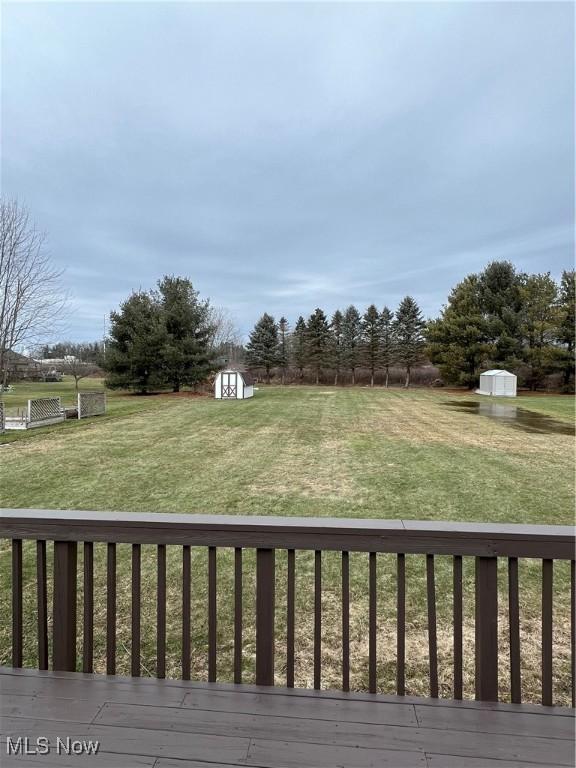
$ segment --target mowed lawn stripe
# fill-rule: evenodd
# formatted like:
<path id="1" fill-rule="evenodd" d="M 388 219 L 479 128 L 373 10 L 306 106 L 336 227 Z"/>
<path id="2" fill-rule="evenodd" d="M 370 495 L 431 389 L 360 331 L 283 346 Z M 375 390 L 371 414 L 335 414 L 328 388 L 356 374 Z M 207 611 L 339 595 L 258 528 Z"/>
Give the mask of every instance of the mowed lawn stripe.
<path id="1" fill-rule="evenodd" d="M 50 428 L 0 448 L 0 506 L 110 510 L 372 517 L 544 523 L 571 523 L 574 500 L 573 468 L 574 440 L 570 435 L 527 433 L 501 422 L 459 411 L 449 404 L 480 397 L 433 390 L 261 386 L 251 401 L 218 403 L 214 399 L 164 396 L 141 398 L 110 394 L 111 413 L 120 417 L 68 424 L 66 429 Z M 428 694 L 425 571 L 423 557 L 406 557 L 407 618 L 407 691 Z M 520 563 L 524 697 L 538 699 L 540 573 L 538 561 Z M 378 677 L 380 690 L 393 692 L 395 673 L 395 564 L 393 556 L 378 557 Z M 340 558 L 336 552 L 323 556 L 323 686 L 340 685 Z M 367 686 L 368 556 L 354 554 L 350 556 L 352 687 Z M 313 620 L 313 555 L 299 552 L 296 558 L 296 610 L 297 614 L 296 685 L 311 685 Z M 233 653 L 233 552 L 219 552 L 218 644 L 220 680 L 231 680 Z M 569 684 L 568 569 L 559 563 L 555 569 L 555 695 L 560 702 L 568 699 Z M 206 675 L 206 550 L 193 549 L 192 670 L 196 678 Z M 437 558 L 439 676 L 441 691 L 449 694 L 451 683 L 451 558 Z M 168 547 L 168 610 L 167 675 L 179 676 L 181 576 L 181 550 Z M 144 673 L 155 673 L 155 548 L 143 548 L 142 660 Z M 129 673 L 130 556 L 123 544 L 118 549 L 118 672 Z M 254 670 L 254 556 L 245 553 L 244 634 L 245 681 L 251 681 Z M 464 569 L 465 690 L 473 692 L 473 563 L 467 558 Z M 283 682 L 286 555 L 277 553 L 277 680 Z M 34 609 L 35 601 L 33 548 L 29 548 L 25 569 L 25 655 L 34 659 Z M 573 397 L 520 397 L 514 404 L 548 413 L 567 422 L 573 421 Z M 506 563 L 501 562 L 501 693 L 507 693 Z M 95 623 L 96 669 L 104 668 L 105 600 L 97 601 Z M 0 662 L 9 660 L 9 604 L 0 597 Z M 95 595 L 105 595 L 105 550 L 95 545 Z M 10 579 L 10 548 L 0 545 L 0 579 Z"/>

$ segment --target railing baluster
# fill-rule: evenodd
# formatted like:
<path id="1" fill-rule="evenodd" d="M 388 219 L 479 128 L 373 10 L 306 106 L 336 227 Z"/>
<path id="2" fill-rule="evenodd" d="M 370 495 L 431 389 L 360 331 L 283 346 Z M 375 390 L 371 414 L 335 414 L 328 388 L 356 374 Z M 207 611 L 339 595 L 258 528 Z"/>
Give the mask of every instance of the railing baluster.
<path id="1" fill-rule="evenodd" d="M 48 670 L 48 634 L 47 611 L 47 587 L 46 564 L 46 542 L 39 539 L 36 543 L 37 571 L 37 626 L 38 656 L 39 670 Z"/>
<path id="2" fill-rule="evenodd" d="M 243 625 L 243 619 L 242 596 L 243 592 L 242 585 L 242 548 L 236 547 L 235 552 L 234 599 L 234 683 L 239 684 L 242 682 L 242 647 Z"/>
<path id="3" fill-rule="evenodd" d="M 182 592 L 182 680 L 190 680 L 191 674 L 191 549 L 189 545 L 183 545 L 183 549 L 182 553 L 183 561 Z"/>
<path id="4" fill-rule="evenodd" d="M 573 559 L 570 563 L 570 666 L 572 681 L 572 706 L 576 708 L 576 563 Z"/>
<path id="5" fill-rule="evenodd" d="M 76 630 L 77 560 L 77 542 L 61 541 L 54 541 L 53 607 L 53 670 L 76 671 L 76 647 L 77 643 Z"/>
<path id="6" fill-rule="evenodd" d="M 429 658 L 430 686 L 430 695 L 433 699 L 438 697 L 438 674 L 437 651 L 436 599 L 435 588 L 434 555 L 428 554 L 426 558 L 427 592 L 428 620 Z"/>
<path id="7" fill-rule="evenodd" d="M 518 558 L 508 558 L 509 613 L 510 670 L 511 700 L 512 703 L 521 703 L 521 665 L 520 642 L 519 601 Z"/>
<path id="8" fill-rule="evenodd" d="M 463 605 L 462 582 L 462 556 L 457 555 L 453 557 L 453 617 L 454 673 L 453 693 L 454 699 L 461 700 L 463 697 Z"/>
<path id="9" fill-rule="evenodd" d="M 286 675 L 288 688 L 294 688 L 295 646 L 295 549 L 289 549 L 287 553 L 287 670 Z"/>
<path id="10" fill-rule="evenodd" d="M 215 682 L 217 675 L 217 649 L 216 645 L 217 641 L 217 597 L 216 593 L 217 585 L 217 572 L 216 547 L 210 546 L 208 549 L 208 682 Z"/>
<path id="11" fill-rule="evenodd" d="M 111 675 L 116 674 L 116 598 L 117 587 L 116 582 L 116 543 L 108 543 L 107 548 L 107 614 L 106 623 L 107 627 L 106 654 L 106 674 Z"/>
<path id="12" fill-rule="evenodd" d="M 397 555 L 397 622 L 397 653 L 396 676 L 396 687 L 397 695 L 401 696 L 405 696 L 405 556 L 402 552 Z"/>
<path id="13" fill-rule="evenodd" d="M 476 673 L 476 699 L 484 701 L 498 701 L 498 602 L 497 557 L 476 557 L 476 597 L 475 601 L 476 619 L 476 646 L 475 651 Z"/>
<path id="14" fill-rule="evenodd" d="M 22 587 L 22 539 L 13 539 L 12 542 L 12 667 L 17 668 L 22 667 L 23 659 L 23 610 Z"/>
<path id="15" fill-rule="evenodd" d="M 256 552 L 257 579 L 256 590 L 256 685 L 274 685 L 274 626 L 275 604 L 275 550 L 258 548 Z"/>
<path id="16" fill-rule="evenodd" d="M 165 679 L 166 663 L 166 545 L 160 544 L 157 548 L 157 679 Z"/>
<path id="17" fill-rule="evenodd" d="M 93 570 L 93 542 L 85 542 L 83 549 L 83 588 L 84 596 L 83 619 L 83 673 L 93 673 L 93 627 L 94 605 Z"/>
<path id="18" fill-rule="evenodd" d="M 322 615 L 322 575 L 321 571 L 322 559 L 322 554 L 321 550 L 315 550 L 314 569 L 315 580 L 314 585 L 314 689 L 320 689 L 321 685 L 321 653 L 322 631 L 321 627 Z"/>
<path id="19" fill-rule="evenodd" d="M 369 693 L 376 693 L 377 687 L 377 584 L 376 552 L 370 552 L 369 555 Z"/>
<path id="20" fill-rule="evenodd" d="M 254 519 L 180 516 L 174 521 L 160 514 L 151 529 L 148 517 L 111 515 L 101 520 L 88 514 L 50 512 L 7 510 L 0 513 L 0 534 L 9 541 L 11 577 L 12 664 L 16 667 L 28 662 L 27 641 L 37 642 L 38 668 L 92 672 L 95 665 L 95 548 L 90 531 L 97 525 L 97 538 L 106 544 L 106 673 L 113 676 L 117 670 L 118 543 L 138 541 L 157 550 L 156 637 L 156 674 L 160 679 L 167 674 L 168 557 L 167 548 L 179 542 L 182 550 L 182 677 L 189 680 L 192 672 L 192 547 L 207 547 L 208 615 L 207 626 L 208 680 L 215 683 L 218 674 L 217 579 L 218 546 L 234 550 L 234 586 L 233 681 L 238 684 L 243 681 L 243 613 L 245 548 L 256 548 L 256 683 L 274 685 L 275 617 L 275 547 L 287 549 L 286 653 L 286 685 L 293 688 L 295 681 L 296 562 L 294 546 L 314 552 L 314 626 L 310 640 L 313 644 L 313 686 L 319 690 L 328 680 L 322 677 L 322 563 L 324 551 L 341 551 L 342 690 L 350 689 L 350 548 L 368 554 L 368 640 L 367 689 L 374 694 L 379 688 L 379 590 L 378 553 L 396 553 L 396 693 L 402 697 L 407 691 L 406 652 L 406 554 L 426 557 L 426 586 L 430 697 L 439 697 L 438 648 L 439 615 L 436 603 L 435 557 L 451 555 L 453 598 L 453 698 L 463 699 L 464 635 L 464 556 L 476 558 L 475 625 L 476 698 L 483 701 L 498 701 L 498 555 L 507 559 L 508 621 L 510 672 L 510 698 L 514 704 L 521 703 L 523 682 L 520 604 L 520 557 L 542 557 L 541 618 L 541 704 L 554 705 L 555 665 L 561 663 L 554 656 L 555 587 L 568 587 L 563 578 L 554 583 L 554 560 L 570 561 L 570 667 L 572 704 L 576 694 L 576 584 L 573 531 L 567 526 L 465 526 L 437 522 L 431 529 L 421 523 L 397 524 L 393 521 L 364 521 L 357 525 L 344 521 L 314 521 L 313 525 L 291 520 L 272 524 Z M 141 544 L 132 544 L 132 676 L 141 675 L 142 566 Z M 79 578 L 83 578 L 82 660 L 77 658 L 76 594 Z M 27 547 L 36 547 L 36 594 L 25 592 L 24 577 L 28 574 Z M 53 590 L 46 580 L 52 564 L 48 564 L 46 536 L 54 545 Z M 83 576 L 77 573 L 77 541 L 83 541 Z M 35 601 L 36 613 L 23 614 L 25 597 Z M 48 592 L 54 599 L 48 638 Z M 29 639 L 25 633 L 36 624 L 37 637 Z M 564 705 L 568 692 L 565 688 L 556 694 Z M 567 650 L 568 636 L 560 639 Z M 564 611 L 567 590 L 560 605 Z"/>
<path id="21" fill-rule="evenodd" d="M 141 545 L 137 543 L 132 545 L 132 562 L 131 577 L 132 575 L 131 594 L 131 673 L 135 678 L 140 676 L 141 646 Z"/>
<path id="22" fill-rule="evenodd" d="M 350 624 L 349 601 L 349 553 L 343 550 L 342 555 L 342 669 L 343 691 L 349 692 L 350 667 Z"/>
<path id="23" fill-rule="evenodd" d="M 553 702 L 552 681 L 552 662 L 553 640 L 552 632 L 553 616 L 553 561 L 550 559 L 543 559 L 542 562 L 542 705 L 552 706 Z"/>

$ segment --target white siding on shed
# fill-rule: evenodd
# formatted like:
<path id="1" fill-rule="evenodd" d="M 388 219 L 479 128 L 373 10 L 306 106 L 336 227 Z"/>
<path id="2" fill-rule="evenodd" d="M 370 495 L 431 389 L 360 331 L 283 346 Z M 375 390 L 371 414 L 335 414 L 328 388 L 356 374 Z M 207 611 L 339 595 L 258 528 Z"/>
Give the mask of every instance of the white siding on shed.
<path id="1" fill-rule="evenodd" d="M 246 374 L 241 371 L 233 370 L 226 370 L 218 372 L 214 384 L 214 393 L 215 399 L 244 399 L 252 397 L 254 393 L 253 385 L 251 383 L 252 379 Z M 247 385 L 246 380 L 250 381 Z"/>
<path id="2" fill-rule="evenodd" d="M 480 387 L 475 391 L 479 394 L 504 397 L 515 397 L 517 393 L 517 376 L 505 370 L 495 369 L 484 372 L 480 376 Z"/>

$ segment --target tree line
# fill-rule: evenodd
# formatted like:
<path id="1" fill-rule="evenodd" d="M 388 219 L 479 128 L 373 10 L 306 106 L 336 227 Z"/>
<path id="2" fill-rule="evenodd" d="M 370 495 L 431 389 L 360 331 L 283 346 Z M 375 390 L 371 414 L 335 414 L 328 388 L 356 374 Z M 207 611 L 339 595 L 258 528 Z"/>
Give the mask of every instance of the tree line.
<path id="1" fill-rule="evenodd" d="M 338 385 L 344 371 L 350 373 L 352 384 L 356 384 L 356 371 L 363 367 L 370 371 L 370 383 L 373 387 L 377 371 L 384 370 L 386 387 L 388 386 L 390 366 L 401 364 L 406 371 L 405 384 L 409 386 L 412 369 L 424 361 L 425 337 L 425 323 L 422 313 L 415 300 L 408 296 L 403 299 L 395 313 L 385 306 L 380 312 L 373 303 L 362 315 L 353 304 L 343 311 L 337 309 L 329 320 L 322 309 L 318 308 L 306 320 L 300 315 L 291 332 L 287 320 L 283 316 L 277 324 L 272 316 L 265 313 L 256 324 L 246 347 L 246 362 L 251 367 L 264 369 L 268 382 L 273 368 L 279 368 L 284 383 L 288 367 L 298 370 L 299 379 L 303 381 L 305 369 L 313 371 L 315 382 L 319 384 L 321 373 L 327 369 L 333 372 L 333 384 Z"/>
<path id="2" fill-rule="evenodd" d="M 328 378 L 336 385 L 368 375 L 372 387 L 379 376 L 387 387 L 393 370 L 402 369 L 404 386 L 409 387 L 415 370 L 427 362 L 438 366 L 443 383 L 472 387 L 477 385 L 480 372 L 489 368 L 506 368 L 518 374 L 521 384 L 536 390 L 551 373 L 556 375 L 563 390 L 573 391 L 575 355 L 575 272 L 566 270 L 557 284 L 549 274 L 527 274 L 516 270 L 510 262 L 492 262 L 480 273 L 469 275 L 454 287 L 438 318 L 426 321 L 414 297 L 406 296 L 395 309 L 371 305 L 362 313 L 353 304 L 329 316 L 319 307 L 308 318 L 298 317 L 293 328 L 284 316 L 277 321 L 271 314 L 264 313 L 250 334 L 249 341 L 243 346 L 228 314 L 202 299 L 187 278 L 165 276 L 153 291 L 135 291 L 111 317 L 105 355 L 99 356 L 99 364 L 105 369 L 107 386 L 147 392 L 169 387 L 176 391 L 185 386 L 196 386 L 225 365 L 246 364 L 270 381 L 272 373 L 282 381 L 311 379 L 317 383 Z M 54 345 L 50 352 L 64 352 L 64 346 Z M 75 347 L 68 345 L 65 353 L 70 354 Z M 86 346 L 85 353 L 96 351 Z"/>
<path id="3" fill-rule="evenodd" d="M 404 386 L 409 387 L 413 369 L 428 361 L 438 366 L 444 383 L 472 387 L 477 385 L 480 372 L 488 368 L 506 368 L 519 373 L 522 383 L 535 390 L 549 374 L 559 373 L 564 390 L 573 389 L 575 354 L 575 270 L 563 272 L 559 285 L 548 274 L 529 274 L 518 272 L 510 262 L 492 262 L 481 273 L 469 275 L 452 290 L 438 318 L 426 322 L 415 299 L 406 295 L 394 313 L 385 305 L 381 311 L 372 303 L 362 315 L 353 304 L 343 311 L 337 310 L 330 318 L 319 307 L 306 319 L 300 315 L 292 330 L 284 316 L 278 322 L 267 312 L 256 323 L 246 347 L 246 361 L 249 367 L 263 370 L 269 382 L 272 370 L 278 370 L 284 383 L 288 369 L 297 370 L 299 380 L 303 380 L 305 371 L 311 372 L 317 384 L 323 373 L 330 372 L 337 385 L 346 370 L 353 385 L 359 368 L 368 369 L 372 387 L 377 372 L 383 372 L 385 386 L 388 386 L 390 367 L 397 366 L 405 370 Z"/>
<path id="4" fill-rule="evenodd" d="M 355 384 L 358 370 L 369 371 L 371 385 L 381 373 L 387 387 L 392 366 L 405 369 L 404 386 L 409 386 L 414 369 L 427 361 L 437 366 L 445 383 L 474 387 L 483 368 L 507 368 L 519 374 L 521 383 L 535 390 L 553 373 L 566 391 L 574 389 L 575 343 L 575 270 L 564 271 L 558 283 L 548 273 L 530 274 L 516 270 L 509 261 L 496 261 L 455 285 L 437 319 L 425 321 L 414 297 L 406 296 L 395 310 L 371 304 L 362 314 L 353 304 L 329 316 L 319 307 L 308 318 L 298 317 L 292 329 L 284 316 L 278 322 L 266 312 L 255 325 L 245 348 L 228 312 L 201 299 L 188 278 L 165 276 L 152 291 L 136 291 L 112 314 L 109 338 L 103 343 L 44 345 L 39 355 L 44 358 L 74 356 L 75 378 L 97 364 L 106 370 L 108 386 L 143 391 L 196 385 L 227 363 L 235 366 L 245 361 L 252 368 L 263 370 L 268 381 L 273 370 L 285 381 L 289 370 L 302 380 L 306 371 L 317 383 L 328 374 L 336 385 L 346 376 Z M 45 249 L 45 236 L 36 229 L 26 209 L 14 201 L 1 200 L 0 205 L 0 386 L 7 382 L 9 352 L 39 343 L 40 338 L 53 335 L 66 307 L 66 295 L 61 286 L 62 273 L 55 269 Z"/>

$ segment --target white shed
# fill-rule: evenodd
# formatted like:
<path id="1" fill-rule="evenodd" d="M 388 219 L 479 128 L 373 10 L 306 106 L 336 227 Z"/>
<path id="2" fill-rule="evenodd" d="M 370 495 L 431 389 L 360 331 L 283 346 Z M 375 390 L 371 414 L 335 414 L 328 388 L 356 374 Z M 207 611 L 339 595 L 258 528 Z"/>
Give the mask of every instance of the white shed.
<path id="1" fill-rule="evenodd" d="M 253 379 L 250 373 L 229 369 L 218 372 L 214 385 L 214 393 L 216 399 L 245 399 L 253 396 L 254 392 Z"/>
<path id="2" fill-rule="evenodd" d="M 480 387 L 475 391 L 479 394 L 506 397 L 515 397 L 517 393 L 517 376 L 505 370 L 495 369 L 484 372 L 480 376 Z"/>

